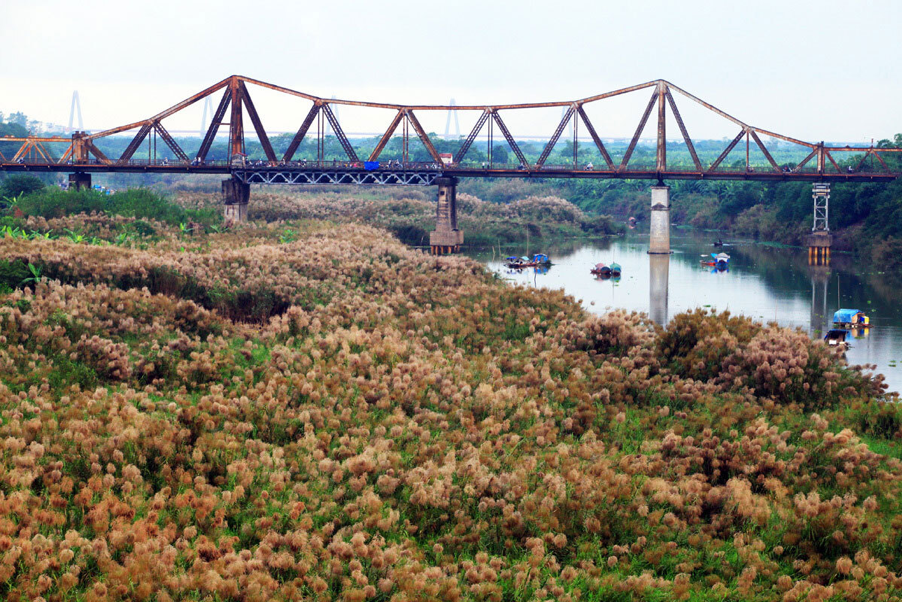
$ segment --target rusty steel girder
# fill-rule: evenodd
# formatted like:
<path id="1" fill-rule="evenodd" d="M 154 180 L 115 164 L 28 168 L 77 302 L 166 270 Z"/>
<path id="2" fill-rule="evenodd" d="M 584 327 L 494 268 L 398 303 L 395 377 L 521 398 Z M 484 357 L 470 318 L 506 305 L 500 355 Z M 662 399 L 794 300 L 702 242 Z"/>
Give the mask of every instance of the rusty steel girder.
<path id="1" fill-rule="evenodd" d="M 814 172 L 824 176 L 851 178 L 872 158 L 867 177 L 899 176 L 883 158 L 902 149 L 873 147 L 826 146 L 823 142 L 811 143 L 749 125 L 667 81 L 660 79 L 576 100 L 511 104 L 473 105 L 420 105 L 328 99 L 234 74 L 147 119 L 92 134 L 77 132 L 70 138 L 0 138 L 0 142 L 19 143 L 15 152 L 0 153 L 0 169 L 26 169 L 30 166 L 66 165 L 105 166 L 111 171 L 131 169 L 141 162 L 131 160 L 145 138 L 153 149 L 147 169 L 171 167 L 156 161 L 156 140 L 159 136 L 177 158 L 182 170 L 206 173 L 220 168 L 207 164 L 207 155 L 229 111 L 228 124 L 229 160 L 239 162 L 229 168 L 244 167 L 245 139 L 243 116 L 246 111 L 270 166 L 279 161 L 249 91 L 251 85 L 301 98 L 313 103 L 281 158 L 281 163 L 289 164 L 314 123 L 318 162 L 323 163 L 326 133 L 331 128 L 354 168 L 360 167 L 356 151 L 331 106 L 352 106 L 394 110 L 396 114 L 368 159 L 375 162 L 401 125 L 402 153 L 407 164 L 411 128 L 437 166 L 444 171 L 474 175 L 495 174 L 492 159 L 493 128 L 496 124 L 523 168 L 504 177 L 628 177 L 659 177 L 766 179 L 764 174 L 755 171 L 750 164 L 751 141 L 757 145 L 769 165 L 767 177 L 808 176 Z M 652 93 L 620 162 L 616 166 L 584 108 L 591 103 L 651 88 Z M 711 165 L 703 165 L 681 115 L 673 92 L 740 127 L 740 131 Z M 549 137 L 537 161 L 531 166 L 517 141 L 500 116 L 500 112 L 543 108 L 566 107 L 564 117 Z M 451 165 L 445 165 L 415 113 L 427 111 L 481 111 L 477 123 L 454 154 Z M 163 125 L 163 120 L 220 91 L 222 96 L 193 163 Z M 655 105 L 658 109 L 654 169 L 631 166 L 632 157 Z M 673 116 L 693 163 L 692 169 L 669 169 L 666 130 L 667 112 Z M 577 164 L 578 126 L 581 121 L 605 162 L 605 169 L 584 173 Z M 761 138 L 767 136 L 811 150 L 794 168 L 781 167 Z M 568 122 L 573 124 L 573 168 L 546 165 Z M 136 129 L 136 134 L 119 157 L 109 158 L 96 146 L 98 139 Z M 479 136 L 487 138 L 488 170 L 462 166 L 463 159 Z M 718 168 L 744 137 L 746 146 L 746 174 Z M 837 152 L 863 153 L 856 168 L 844 173 L 833 156 Z M 51 142 L 68 142 L 65 152 L 57 159 L 44 144 Z M 816 167 L 806 167 L 815 158 Z"/>

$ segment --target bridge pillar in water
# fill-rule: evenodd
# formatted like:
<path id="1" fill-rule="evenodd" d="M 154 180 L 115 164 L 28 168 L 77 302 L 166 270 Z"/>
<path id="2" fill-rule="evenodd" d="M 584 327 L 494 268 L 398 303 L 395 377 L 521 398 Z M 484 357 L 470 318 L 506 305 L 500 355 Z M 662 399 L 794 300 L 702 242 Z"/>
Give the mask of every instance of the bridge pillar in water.
<path id="1" fill-rule="evenodd" d="M 814 216 L 812 231 L 808 238 L 809 260 L 809 265 L 829 265 L 830 255 L 830 249 L 832 245 L 832 236 L 829 232 L 828 222 L 830 187 L 829 183 L 814 183 L 812 192 Z"/>
<path id="2" fill-rule="evenodd" d="M 457 228 L 457 218 L 456 189 L 457 179 L 453 177 L 440 177 L 435 180 L 438 187 L 437 199 L 436 230 L 430 233 L 430 241 L 431 253 L 435 255 L 457 252 L 463 242 L 463 232 Z"/>
<path id="3" fill-rule="evenodd" d="M 234 178 L 230 178 L 222 181 L 222 193 L 224 205 L 224 218 L 226 222 L 234 222 L 238 223 L 247 221 L 247 212 L 249 197 L 249 184 L 240 181 Z"/>
<path id="4" fill-rule="evenodd" d="M 92 181 L 90 173 L 77 172 L 69 174 L 69 190 L 83 190 L 92 188 Z"/>
<path id="5" fill-rule="evenodd" d="M 671 254 L 670 239 L 670 222 L 669 211 L 670 207 L 669 192 L 670 186 L 659 185 L 651 187 L 650 244 L 648 254 Z"/>

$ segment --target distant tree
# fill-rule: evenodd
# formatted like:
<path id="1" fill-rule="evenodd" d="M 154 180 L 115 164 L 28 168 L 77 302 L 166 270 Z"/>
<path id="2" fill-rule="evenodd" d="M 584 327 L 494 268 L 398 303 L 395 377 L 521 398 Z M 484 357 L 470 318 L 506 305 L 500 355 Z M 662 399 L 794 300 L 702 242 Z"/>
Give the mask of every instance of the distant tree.
<path id="1" fill-rule="evenodd" d="M 8 177 L 1 182 L 0 187 L 0 198 L 12 198 L 17 197 L 22 194 L 26 194 L 44 189 L 45 185 L 43 181 L 37 177 L 29 174 L 17 174 Z"/>
<path id="2" fill-rule="evenodd" d="M 493 163 L 501 164 L 505 164 L 509 162 L 509 156 L 508 151 L 506 147 L 502 145 L 494 145 L 492 151 L 492 157 Z"/>
<path id="3" fill-rule="evenodd" d="M 8 119 L 4 120 L 4 114 L 0 112 L 0 136 L 6 136 L 23 137 L 28 135 L 27 122 L 27 117 L 20 112 L 11 114 Z"/>

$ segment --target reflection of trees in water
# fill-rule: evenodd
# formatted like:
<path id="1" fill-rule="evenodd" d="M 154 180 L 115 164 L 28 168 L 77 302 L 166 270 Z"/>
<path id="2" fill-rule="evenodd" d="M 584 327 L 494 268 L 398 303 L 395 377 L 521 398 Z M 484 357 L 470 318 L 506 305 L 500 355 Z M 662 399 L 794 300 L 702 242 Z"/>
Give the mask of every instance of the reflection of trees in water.
<path id="1" fill-rule="evenodd" d="M 899 287 L 902 283 L 902 275 L 878 274 L 880 266 L 855 260 L 851 255 L 833 254 L 829 268 L 827 301 L 830 306 L 837 304 L 837 285 L 842 296 L 841 304 L 867 309 L 868 301 L 884 306 L 894 306 L 897 300 Z M 753 265 L 753 272 L 760 276 L 765 286 L 781 292 L 798 291 L 800 297 L 806 296 L 806 287 L 800 285 L 800 272 L 809 281 L 821 282 L 824 278 L 823 269 L 807 266 L 807 249 L 789 248 L 750 244 L 734 247 L 731 256 L 739 258 L 743 265 Z"/>
<path id="2" fill-rule="evenodd" d="M 771 246 L 752 242 L 738 242 L 733 246 L 718 248 L 711 245 L 712 234 L 682 231 L 675 243 L 675 248 L 690 249 L 695 242 L 698 252 L 677 253 L 672 256 L 674 261 L 686 265 L 699 266 L 700 254 L 723 251 L 731 255 L 731 264 L 758 276 L 768 292 L 810 301 L 812 279 L 819 281 L 824 277 L 814 275 L 808 265 L 807 249 Z M 842 295 L 841 303 L 845 306 L 861 306 L 862 310 L 868 307 L 868 301 L 885 307 L 884 312 L 895 306 L 899 288 L 902 284 L 902 275 L 877 274 L 881 267 L 872 263 L 859 261 L 849 254 L 832 254 L 829 268 L 827 302 L 832 308 L 837 302 L 837 285 Z"/>

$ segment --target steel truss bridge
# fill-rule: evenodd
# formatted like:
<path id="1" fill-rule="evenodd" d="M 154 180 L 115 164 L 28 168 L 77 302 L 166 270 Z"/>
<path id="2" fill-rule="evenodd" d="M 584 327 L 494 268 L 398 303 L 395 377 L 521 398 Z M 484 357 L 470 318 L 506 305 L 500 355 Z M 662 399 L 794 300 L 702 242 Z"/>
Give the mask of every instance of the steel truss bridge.
<path id="1" fill-rule="evenodd" d="M 439 177 L 582 178 L 664 179 L 693 179 L 838 182 L 847 181 L 890 181 L 902 175 L 898 162 L 885 160 L 900 148 L 834 146 L 807 142 L 749 125 L 663 79 L 572 101 L 495 105 L 407 105 L 327 99 L 241 76 L 231 76 L 152 117 L 96 133 L 76 132 L 69 138 L 53 137 L 0 138 L 0 171 L 97 173 L 116 172 L 225 174 L 244 184 L 364 184 L 433 185 Z M 642 89 L 652 92 L 625 152 L 615 161 L 586 112 L 587 105 Z M 313 102 L 285 151 L 277 156 L 249 93 L 253 85 Z M 706 163 L 700 159 L 675 100 L 697 104 L 733 124 L 738 131 L 716 159 Z M 516 111 L 560 107 L 564 115 L 535 160 L 529 160 L 502 118 Z M 394 110 L 394 117 L 368 157 L 360 157 L 337 117 L 340 105 Z M 450 158 L 442 158 L 416 116 L 436 111 L 477 112 L 476 124 Z M 164 127 L 163 121 L 195 103 L 219 95 L 219 103 L 197 152 L 190 156 Z M 806 157 L 797 163 L 779 163 L 763 141 L 762 136 L 787 142 L 809 151 Z M 657 128 L 654 162 L 635 161 L 634 154 L 646 125 L 656 112 Z M 668 165 L 667 114 L 678 126 L 684 145 L 679 149 L 683 157 L 688 152 L 692 164 Z M 573 135 L 573 160 L 564 165 L 547 163 L 569 124 Z M 602 160 L 596 165 L 578 163 L 579 127 L 584 128 Z M 108 157 L 97 146 L 103 138 L 135 132 L 130 142 L 118 157 Z M 246 160 L 245 114 L 259 141 L 266 160 Z M 208 154 L 221 128 L 228 128 L 229 161 L 210 160 Z M 518 162 L 498 165 L 492 158 L 493 139 L 504 139 Z M 380 156 L 393 137 L 401 137 L 402 160 L 379 161 Z M 485 163 L 475 164 L 466 158 L 477 139 L 487 140 Z M 294 157 L 303 140 L 316 140 L 316 160 L 299 160 Z M 325 158 L 326 140 L 334 135 L 346 156 L 340 161 Z M 411 162 L 409 144 L 416 139 L 422 143 L 432 161 Z M 746 148 L 744 166 L 724 162 L 741 144 Z M 163 159 L 156 152 L 158 139 L 170 150 Z M 146 141 L 148 159 L 138 159 L 134 156 Z M 854 153 L 853 160 L 840 165 L 837 155 Z M 755 148 L 761 152 L 757 163 L 751 160 Z"/>

